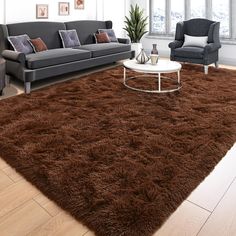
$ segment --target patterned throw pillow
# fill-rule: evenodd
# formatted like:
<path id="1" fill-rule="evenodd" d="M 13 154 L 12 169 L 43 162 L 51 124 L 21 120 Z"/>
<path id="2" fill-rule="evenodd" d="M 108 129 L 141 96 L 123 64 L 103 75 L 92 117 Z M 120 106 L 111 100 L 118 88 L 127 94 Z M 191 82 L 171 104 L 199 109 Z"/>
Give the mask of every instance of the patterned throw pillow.
<path id="1" fill-rule="evenodd" d="M 41 38 L 37 38 L 35 39 L 30 39 L 29 41 L 31 45 L 32 46 L 35 53 L 48 50 L 47 46 L 46 45 L 42 39 Z"/>
<path id="2" fill-rule="evenodd" d="M 80 46 L 81 45 L 76 31 L 75 29 L 71 30 L 59 30 L 59 32 L 62 42 L 64 48 L 72 48 L 76 46 Z"/>
<path id="3" fill-rule="evenodd" d="M 28 35 L 24 34 L 24 35 L 13 36 L 9 36 L 8 39 L 8 40 L 13 48 L 15 50 L 13 51 L 21 52 L 25 54 L 28 54 L 33 53 L 33 49 L 31 45 L 28 40 L 30 39 Z"/>
<path id="4" fill-rule="evenodd" d="M 101 33 L 97 34 L 94 34 L 95 39 L 96 43 L 110 43 L 111 42 L 109 36 L 108 38 L 108 34 L 106 33 Z"/>
<path id="5" fill-rule="evenodd" d="M 109 37 L 111 42 L 118 42 L 117 38 L 113 29 L 98 29 L 99 34 L 100 33 L 104 33 L 104 32 L 108 34 L 108 38 Z"/>

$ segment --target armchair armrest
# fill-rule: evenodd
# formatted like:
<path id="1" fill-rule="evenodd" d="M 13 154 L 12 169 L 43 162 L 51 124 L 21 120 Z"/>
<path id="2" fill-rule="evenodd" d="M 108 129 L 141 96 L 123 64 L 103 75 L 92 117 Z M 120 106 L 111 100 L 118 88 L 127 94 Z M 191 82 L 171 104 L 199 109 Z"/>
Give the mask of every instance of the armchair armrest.
<path id="1" fill-rule="evenodd" d="M 4 50 L 2 53 L 2 57 L 6 60 L 14 61 L 18 62 L 22 64 L 25 64 L 26 58 L 24 53 L 14 51 L 10 50 Z"/>
<path id="2" fill-rule="evenodd" d="M 118 42 L 124 44 L 130 44 L 130 40 L 127 38 L 118 38 Z"/>
<path id="3" fill-rule="evenodd" d="M 204 53 L 209 53 L 219 50 L 221 48 L 221 44 L 215 43 L 211 43 L 207 44 L 204 48 Z"/>
<path id="4" fill-rule="evenodd" d="M 183 41 L 175 40 L 173 42 L 169 43 L 168 47 L 169 45 L 169 48 L 174 49 L 182 47 L 183 43 Z"/>

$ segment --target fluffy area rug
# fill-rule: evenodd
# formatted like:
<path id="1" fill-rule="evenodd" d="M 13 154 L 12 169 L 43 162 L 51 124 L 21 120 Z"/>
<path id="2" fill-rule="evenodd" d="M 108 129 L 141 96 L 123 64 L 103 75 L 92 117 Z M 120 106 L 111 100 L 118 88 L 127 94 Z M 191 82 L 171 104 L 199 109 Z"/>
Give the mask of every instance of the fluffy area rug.
<path id="1" fill-rule="evenodd" d="M 51 199 L 81 222 L 94 231 L 97 236 L 149 236 L 153 234 L 197 186 L 214 168 L 236 141 L 236 71 L 231 70 L 210 68 L 208 76 L 204 75 L 202 67 L 191 65 L 184 65 L 181 74 L 183 88 L 180 91 L 168 94 L 151 94 L 136 92 L 128 89 L 122 84 L 123 70 L 121 66 L 35 91 L 28 95 L 22 95 L 1 101 L 0 118 L 0 156 Z M 155 81 L 145 79 L 131 83 L 136 86 L 155 86 Z"/>

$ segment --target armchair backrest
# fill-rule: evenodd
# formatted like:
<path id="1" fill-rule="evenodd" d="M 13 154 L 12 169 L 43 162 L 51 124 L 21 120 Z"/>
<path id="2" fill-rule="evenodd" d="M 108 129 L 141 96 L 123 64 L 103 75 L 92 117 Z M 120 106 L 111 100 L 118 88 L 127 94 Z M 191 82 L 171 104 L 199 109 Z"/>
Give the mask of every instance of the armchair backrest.
<path id="1" fill-rule="evenodd" d="M 194 18 L 196 19 L 192 19 L 185 21 L 177 23 L 176 30 L 175 39 L 177 40 L 184 41 L 184 34 L 186 34 L 192 36 L 208 36 L 208 43 L 220 43 L 219 35 L 219 31 L 220 23 L 206 19 L 200 18 Z"/>

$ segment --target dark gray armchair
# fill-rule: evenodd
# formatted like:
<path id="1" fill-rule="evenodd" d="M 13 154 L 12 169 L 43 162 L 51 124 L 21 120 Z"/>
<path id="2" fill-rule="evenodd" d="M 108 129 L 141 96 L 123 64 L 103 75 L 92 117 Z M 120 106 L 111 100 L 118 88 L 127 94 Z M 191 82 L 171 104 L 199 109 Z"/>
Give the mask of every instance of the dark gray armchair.
<path id="1" fill-rule="evenodd" d="M 171 53 L 170 57 L 172 61 L 188 62 L 190 63 L 203 64 L 204 68 L 205 74 L 208 74 L 208 65 L 215 63 L 215 65 L 218 69 L 218 53 L 221 46 L 219 35 L 219 31 L 220 23 L 206 19 L 196 18 L 198 19 L 193 19 L 177 23 L 176 28 L 175 40 L 169 44 L 169 48 L 171 48 Z M 207 45 L 204 47 L 198 47 L 189 45 L 183 47 L 184 41 L 184 34 L 192 36 L 208 36 Z"/>

